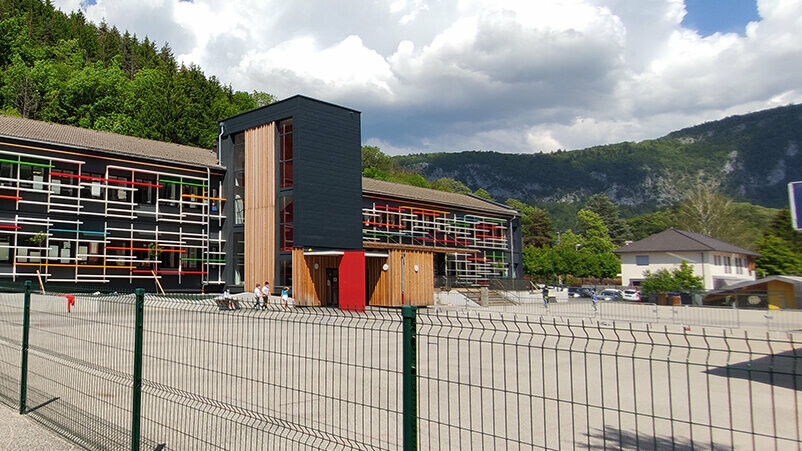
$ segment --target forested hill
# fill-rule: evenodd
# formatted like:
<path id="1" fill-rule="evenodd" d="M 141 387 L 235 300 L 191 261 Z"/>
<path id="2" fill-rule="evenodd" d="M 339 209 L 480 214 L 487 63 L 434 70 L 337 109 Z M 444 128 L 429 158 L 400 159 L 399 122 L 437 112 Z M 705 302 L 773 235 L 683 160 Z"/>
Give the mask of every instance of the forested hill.
<path id="1" fill-rule="evenodd" d="M 81 13 L 64 14 L 43 0 L 0 0 L 0 113 L 159 140 L 209 148 L 216 139 L 218 120 L 270 102 L 272 97 L 263 93 L 236 92 L 213 77 L 207 78 L 198 67 L 178 65 L 168 44 L 157 47 L 156 43 L 103 24 L 96 26 L 88 22 Z"/>
<path id="2" fill-rule="evenodd" d="M 496 199 L 516 198 L 525 202 L 581 201 L 596 193 L 604 193 L 615 202 L 632 210 L 647 210 L 670 205 L 681 199 L 687 188 L 700 180 L 720 183 L 721 189 L 735 199 L 771 207 L 787 206 L 787 182 L 802 179 L 802 105 L 791 105 L 707 123 L 674 132 L 662 138 L 635 143 L 627 142 L 548 154 L 508 154 L 485 151 L 407 155 L 395 158 L 401 165 L 421 174 L 428 179 L 448 177 L 461 181 L 473 190 L 484 188 Z"/>

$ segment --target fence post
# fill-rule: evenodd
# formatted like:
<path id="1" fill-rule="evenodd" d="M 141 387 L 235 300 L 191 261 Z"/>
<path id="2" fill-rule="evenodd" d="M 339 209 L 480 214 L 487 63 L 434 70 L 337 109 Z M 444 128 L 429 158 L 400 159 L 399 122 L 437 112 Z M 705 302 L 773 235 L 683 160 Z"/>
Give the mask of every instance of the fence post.
<path id="1" fill-rule="evenodd" d="M 21 367 L 20 388 L 19 411 L 21 415 L 25 413 L 27 400 L 27 378 L 29 338 L 30 320 L 30 306 L 31 284 L 29 279 L 24 282 L 25 289 L 24 294 L 22 344 Z"/>
<path id="2" fill-rule="evenodd" d="M 142 377 L 143 332 L 144 314 L 144 289 L 138 288 L 135 290 L 136 296 L 135 340 L 134 347 L 134 364 L 133 381 L 131 445 L 132 451 L 139 451 L 140 443 L 141 399 Z"/>
<path id="3" fill-rule="evenodd" d="M 412 451 L 417 450 L 417 391 L 416 368 L 416 306 L 407 305 L 402 307 L 403 327 L 403 449 L 406 451 Z"/>

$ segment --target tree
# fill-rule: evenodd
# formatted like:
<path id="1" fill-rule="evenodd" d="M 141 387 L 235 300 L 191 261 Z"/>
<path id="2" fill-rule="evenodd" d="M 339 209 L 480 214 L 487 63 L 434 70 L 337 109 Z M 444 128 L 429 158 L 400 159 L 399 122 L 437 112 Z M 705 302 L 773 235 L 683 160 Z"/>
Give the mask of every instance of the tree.
<path id="1" fill-rule="evenodd" d="M 744 228 L 742 222 L 737 215 L 732 200 L 723 195 L 710 185 L 700 184 L 687 193 L 683 202 L 679 205 L 677 213 L 677 226 L 682 229 L 703 234 L 720 240 L 733 243 L 742 242 L 740 236 Z"/>
<path id="2" fill-rule="evenodd" d="M 589 210 L 583 209 L 578 212 L 577 216 L 579 225 L 583 231 L 582 235 L 584 239 L 583 245 L 593 251 L 599 253 L 612 251 L 615 247 L 609 235 L 608 230 L 601 217 L 597 214 Z"/>
<path id="3" fill-rule="evenodd" d="M 793 229 L 789 208 L 785 208 L 778 211 L 764 231 L 764 234 L 770 234 L 786 241 L 794 252 L 802 253 L 802 233 Z"/>
<path id="4" fill-rule="evenodd" d="M 537 207 L 525 204 L 515 199 L 508 199 L 505 204 L 521 212 L 521 224 L 522 246 L 527 246 L 532 245 L 536 247 L 543 247 L 552 243 L 553 239 L 551 219 L 546 211 Z"/>
<path id="5" fill-rule="evenodd" d="M 756 270 L 762 275 L 795 275 L 802 274 L 802 234 L 793 229 L 789 209 L 783 209 L 778 212 L 764 230 L 762 236 L 756 240 L 756 247 L 760 255 L 756 260 Z"/>
<path id="6" fill-rule="evenodd" d="M 625 241 L 631 238 L 631 233 L 627 222 L 620 218 L 618 206 L 613 203 L 605 194 L 599 193 L 590 197 L 586 203 L 585 209 L 593 212 L 599 215 L 607 228 L 611 239 L 617 245 L 623 245 Z"/>
<path id="7" fill-rule="evenodd" d="M 641 291 L 644 293 L 666 293 L 675 292 L 694 293 L 703 291 L 704 287 L 702 278 L 694 275 L 693 268 L 684 260 L 680 266 L 669 271 L 668 269 L 662 269 L 655 272 L 648 271 L 645 273 L 646 277 L 640 284 Z"/>
<path id="8" fill-rule="evenodd" d="M 578 212 L 578 223 L 583 230 L 581 246 L 578 251 L 580 266 L 574 270 L 574 275 L 581 277 L 611 278 L 616 276 L 620 271 L 620 260 L 612 251 L 616 247 L 609 236 L 607 228 L 602 219 L 599 215 L 589 210 L 583 209 Z"/>
<path id="9" fill-rule="evenodd" d="M 252 94 L 250 95 L 256 107 L 260 107 L 268 105 L 277 101 L 276 97 L 270 94 L 263 92 L 254 90 Z"/>
<path id="10" fill-rule="evenodd" d="M 667 230 L 672 227 L 679 228 L 676 223 L 676 213 L 672 208 L 651 213 L 642 214 L 631 218 L 627 221 L 631 232 L 631 239 L 635 241 L 640 240 L 657 233 Z"/>
<path id="11" fill-rule="evenodd" d="M 373 168 L 379 171 L 392 171 L 398 169 L 398 165 L 394 162 L 392 158 L 381 151 L 379 147 L 375 146 L 362 146 L 361 155 L 362 167 L 363 171 L 369 168 Z"/>
<path id="12" fill-rule="evenodd" d="M 762 276 L 771 275 L 795 275 L 802 274 L 802 253 L 796 252 L 788 241 L 772 234 L 766 234 L 757 240 L 757 244 L 760 255 L 756 260 L 756 269 Z"/>
<path id="13" fill-rule="evenodd" d="M 478 188 L 473 194 L 475 196 L 491 201 L 495 201 L 491 195 L 490 196 L 489 192 L 482 188 Z"/>
<path id="14" fill-rule="evenodd" d="M 530 245 L 523 248 L 522 256 L 525 273 L 530 276 L 537 276 L 542 278 L 554 275 L 555 273 L 553 262 L 553 251 L 551 246 L 537 247 Z"/>
<path id="15" fill-rule="evenodd" d="M 470 194 L 471 190 L 465 185 L 461 182 L 452 178 L 446 177 L 441 177 L 431 182 L 431 188 L 443 191 L 453 192 L 461 194 Z"/>

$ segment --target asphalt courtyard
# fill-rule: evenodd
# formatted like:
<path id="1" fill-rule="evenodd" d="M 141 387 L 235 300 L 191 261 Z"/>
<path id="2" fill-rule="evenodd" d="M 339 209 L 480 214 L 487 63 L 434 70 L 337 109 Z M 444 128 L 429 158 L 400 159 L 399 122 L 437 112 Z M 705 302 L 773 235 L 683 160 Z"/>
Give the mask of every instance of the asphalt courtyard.
<path id="1" fill-rule="evenodd" d="M 31 419 L 4 405 L 0 404 L 0 450 L 17 451 L 28 450 L 39 451 L 48 451 L 77 450 L 82 448 L 67 441 L 63 438 L 45 428 Z"/>
<path id="2" fill-rule="evenodd" d="M 419 449 L 569 449 L 573 448 L 800 449 L 800 337 L 797 333 L 695 327 L 690 331 L 683 325 L 591 321 L 584 318 L 545 316 L 520 312 L 425 309 L 417 316 L 417 361 L 418 431 Z M 331 448 L 398 449 L 402 444 L 401 314 L 398 310 L 370 310 L 364 314 L 305 308 L 220 311 L 211 303 L 147 301 L 145 315 L 142 434 L 148 446 L 164 443 L 167 449 L 218 449 Z M 86 447 L 126 448 L 130 424 L 133 309 L 129 300 L 80 298 L 73 313 L 65 314 L 62 300 L 35 296 L 32 302 L 30 377 L 32 416 L 76 429 Z M 19 379 L 13 337 L 18 336 L 14 299 L 4 299 L 0 311 L 0 377 Z"/>

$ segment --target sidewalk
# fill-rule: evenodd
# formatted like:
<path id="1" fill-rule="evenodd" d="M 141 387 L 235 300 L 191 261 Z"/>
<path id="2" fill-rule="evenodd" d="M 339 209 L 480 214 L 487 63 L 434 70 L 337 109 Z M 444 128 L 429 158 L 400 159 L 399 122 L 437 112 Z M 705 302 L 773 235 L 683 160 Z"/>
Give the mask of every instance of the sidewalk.
<path id="1" fill-rule="evenodd" d="M 0 450 L 40 450 L 44 451 L 55 450 L 76 450 L 81 449 L 77 445 L 73 445 L 29 418 L 20 415 L 14 410 L 4 405 L 0 405 Z"/>

